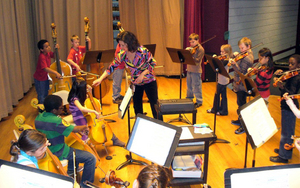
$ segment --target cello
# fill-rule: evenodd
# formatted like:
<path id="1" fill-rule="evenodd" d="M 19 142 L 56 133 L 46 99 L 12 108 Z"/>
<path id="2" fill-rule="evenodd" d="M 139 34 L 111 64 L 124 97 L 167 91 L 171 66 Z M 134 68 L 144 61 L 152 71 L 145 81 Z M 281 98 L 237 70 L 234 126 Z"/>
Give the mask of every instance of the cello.
<path id="1" fill-rule="evenodd" d="M 50 65 L 50 69 L 54 70 L 61 74 L 62 76 L 61 78 L 57 78 L 56 75 L 49 73 L 50 78 L 51 76 L 52 82 L 52 86 L 50 90 L 49 89 L 49 94 L 51 94 L 61 90 L 65 90 L 70 91 L 72 86 L 71 69 L 70 65 L 65 62 L 61 61 L 59 57 L 58 49 L 56 47 L 55 50 L 55 57 L 56 61 Z M 54 23 L 51 24 L 52 32 L 52 37 L 54 42 L 54 46 L 56 46 L 57 42 L 57 40 L 56 42 L 57 36 L 56 27 Z"/>
<path id="2" fill-rule="evenodd" d="M 81 59 L 79 63 L 80 68 L 88 73 L 93 73 L 86 76 L 86 80 L 87 84 L 92 85 L 93 81 L 97 79 L 97 77 L 96 75 L 103 72 L 104 65 L 102 64 L 104 63 L 97 64 L 99 63 L 94 63 L 89 65 L 83 64 L 85 58 L 85 54 Z M 103 81 L 100 86 L 99 86 L 95 87 L 94 94 L 97 99 L 103 98 L 109 91 L 110 89 L 109 82 L 107 79 Z M 89 33 L 90 27 L 89 19 L 88 17 L 84 17 L 85 26 L 84 27 L 85 33 L 85 37 L 87 38 Z M 89 44 L 87 40 L 86 42 L 86 51 L 90 50 L 89 49 Z M 101 86 L 101 95 L 100 92 L 100 88 Z"/>

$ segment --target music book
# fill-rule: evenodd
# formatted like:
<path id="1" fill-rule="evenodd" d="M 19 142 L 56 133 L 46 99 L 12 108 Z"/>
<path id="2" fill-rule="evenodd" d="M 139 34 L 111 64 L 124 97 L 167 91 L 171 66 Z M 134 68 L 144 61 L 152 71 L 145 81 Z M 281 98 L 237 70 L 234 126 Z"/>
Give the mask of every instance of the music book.
<path id="1" fill-rule="evenodd" d="M 55 188 L 60 187 L 69 188 L 73 188 L 73 178 L 54 173 L 34 168 L 19 164 L 6 161 L 0 159 L 0 187 L 13 188 L 38 188 L 36 187 L 43 188 Z"/>
<path id="2" fill-rule="evenodd" d="M 127 150 L 140 156 L 159 165 L 163 166 L 168 167 L 170 166 L 176 150 L 182 130 L 181 128 L 164 122 L 160 120 L 154 119 L 141 114 L 138 114 L 135 121 L 129 140 L 126 147 Z"/>
<path id="3" fill-rule="evenodd" d="M 130 103 L 131 99 L 133 96 L 133 91 L 130 86 L 129 88 L 128 86 L 128 88 L 122 101 L 119 107 L 118 113 L 118 117 L 121 119 L 123 119 L 127 109 Z"/>
<path id="4" fill-rule="evenodd" d="M 274 120 L 271 116 L 267 107 L 264 99 L 260 96 L 258 96 L 246 104 L 242 106 L 238 109 L 238 113 L 240 114 L 241 118 L 241 124 L 245 131 L 247 135 L 249 143 L 250 143 L 253 149 L 255 149 L 259 147 L 269 140 L 278 130 Z"/>
<path id="5" fill-rule="evenodd" d="M 299 173 L 300 175 L 300 164 L 290 164 L 288 165 L 283 165 L 271 166 L 251 168 L 235 169 L 227 169 L 224 174 L 224 178 L 225 188 L 264 188 L 298 188 L 300 184 Z"/>

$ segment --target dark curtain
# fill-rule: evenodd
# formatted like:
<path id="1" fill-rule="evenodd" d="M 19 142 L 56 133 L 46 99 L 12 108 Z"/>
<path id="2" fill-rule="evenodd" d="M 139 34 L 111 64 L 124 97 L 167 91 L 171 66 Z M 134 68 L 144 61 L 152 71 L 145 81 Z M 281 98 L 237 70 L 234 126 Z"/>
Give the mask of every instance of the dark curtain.
<path id="1" fill-rule="evenodd" d="M 203 0 L 185 0 L 184 3 L 184 31 L 183 44 L 183 48 L 185 48 L 189 46 L 189 42 L 188 38 L 191 33 L 195 33 L 199 34 L 199 42 L 203 41 L 203 34 L 202 17 L 203 12 L 202 10 L 203 4 Z M 184 74 L 186 74 L 186 65 L 184 65 Z M 202 77 L 202 81 L 205 75 L 203 70 Z"/>

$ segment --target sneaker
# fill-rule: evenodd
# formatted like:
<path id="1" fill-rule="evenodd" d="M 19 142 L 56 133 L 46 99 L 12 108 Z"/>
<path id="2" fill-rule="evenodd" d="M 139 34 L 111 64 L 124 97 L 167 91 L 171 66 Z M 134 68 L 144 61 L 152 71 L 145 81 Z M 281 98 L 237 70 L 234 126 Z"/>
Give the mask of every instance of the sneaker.
<path id="1" fill-rule="evenodd" d="M 79 166 L 76 171 L 78 173 L 82 171 L 83 171 L 84 167 L 83 166 Z M 74 171 L 70 171 L 72 172 L 67 172 L 67 173 L 70 177 L 74 177 Z"/>
<path id="2" fill-rule="evenodd" d="M 231 124 L 240 126 L 241 124 L 239 120 L 233 120 L 232 119 Z"/>
<path id="3" fill-rule="evenodd" d="M 277 163 L 288 163 L 288 159 L 284 159 L 279 156 L 272 156 L 271 158 L 270 156 L 270 161 Z"/>
<path id="4" fill-rule="evenodd" d="M 121 104 L 122 101 L 124 97 L 121 95 L 115 99 L 113 99 L 113 103 L 117 104 Z"/>
<path id="5" fill-rule="evenodd" d="M 197 108 L 203 105 L 200 103 L 196 103 L 194 104 L 195 108 Z"/>
<path id="6" fill-rule="evenodd" d="M 236 131 L 235 129 L 235 134 L 240 134 L 245 133 L 245 130 L 241 127 L 239 127 Z"/>

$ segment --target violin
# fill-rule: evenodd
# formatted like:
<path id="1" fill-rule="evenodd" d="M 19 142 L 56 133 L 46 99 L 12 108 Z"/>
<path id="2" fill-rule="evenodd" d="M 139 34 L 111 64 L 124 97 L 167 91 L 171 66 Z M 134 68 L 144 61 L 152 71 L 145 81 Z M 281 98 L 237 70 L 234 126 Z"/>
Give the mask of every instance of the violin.
<path id="1" fill-rule="evenodd" d="M 227 55 L 220 55 L 218 56 L 214 54 L 212 57 L 216 58 L 222 61 L 222 60 L 226 60 L 227 59 Z M 208 60 L 204 62 L 204 66 L 205 65 L 209 63 Z"/>
<path id="2" fill-rule="evenodd" d="M 116 171 L 110 170 L 106 173 L 105 178 L 101 178 L 100 181 L 101 183 L 105 183 L 104 182 L 108 185 L 115 186 L 117 188 L 123 187 L 127 187 L 131 184 L 127 181 L 125 181 L 125 182 L 119 178 L 116 177 L 115 172 Z"/>
<path id="3" fill-rule="evenodd" d="M 53 93 L 54 93 L 61 90 L 65 90 L 70 91 L 72 86 L 72 78 L 68 76 L 71 76 L 71 68 L 69 64 L 60 60 L 58 50 L 59 49 L 55 48 L 57 41 L 56 42 L 57 36 L 56 27 L 54 23 L 51 24 L 52 32 L 52 36 L 54 43 L 55 53 L 55 57 L 56 61 L 50 65 L 50 69 L 57 71 L 58 73 L 62 75 L 62 78 L 56 78 L 56 75 L 49 73 L 50 78 L 51 76 L 52 82 L 52 86 L 50 92 Z"/>
<path id="4" fill-rule="evenodd" d="M 247 52 L 243 53 L 238 54 L 235 58 L 231 59 L 236 62 L 248 56 L 250 54 Z M 231 66 L 231 62 L 229 61 L 227 65 L 230 66 Z"/>
<path id="5" fill-rule="evenodd" d="M 196 52 L 198 48 L 199 50 L 200 45 L 195 45 L 197 46 L 192 47 L 192 49 L 190 49 L 190 52 L 193 56 Z"/>
<path id="6" fill-rule="evenodd" d="M 250 77 L 257 74 L 259 70 L 260 71 L 265 70 L 268 68 L 266 65 L 262 65 L 257 68 L 256 67 L 255 65 L 253 68 L 250 68 L 251 70 L 247 72 L 244 76 L 249 77 Z M 238 84 L 240 84 L 241 80 L 237 81 L 239 82 L 235 82 Z"/>
<path id="7" fill-rule="evenodd" d="M 297 71 L 300 71 L 300 68 L 293 70 L 284 72 L 283 71 L 282 76 L 279 77 L 273 84 L 274 87 L 277 87 L 278 82 L 283 81 L 298 75 L 300 73 Z"/>
<path id="8" fill-rule="evenodd" d="M 292 99 L 300 99 L 300 94 L 295 94 L 293 95 L 288 95 L 286 96 Z M 285 99 L 284 97 L 280 97 L 282 98 L 278 98 L 278 101 L 281 101 Z"/>
<path id="9" fill-rule="evenodd" d="M 284 149 L 286 150 L 290 150 L 294 148 L 295 146 L 292 142 L 292 144 L 287 143 L 285 144 L 284 145 Z M 291 139 L 295 139 L 300 137 L 299 136 L 293 135 L 292 134 Z"/>

